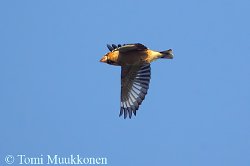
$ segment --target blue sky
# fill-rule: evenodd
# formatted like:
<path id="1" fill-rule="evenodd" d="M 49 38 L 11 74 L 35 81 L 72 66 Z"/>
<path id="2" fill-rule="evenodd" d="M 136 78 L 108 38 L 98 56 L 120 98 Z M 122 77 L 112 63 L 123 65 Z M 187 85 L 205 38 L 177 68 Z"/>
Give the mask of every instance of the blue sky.
<path id="1" fill-rule="evenodd" d="M 1 0 L 0 5 L 0 113 L 0 152 L 2 165 L 7 154 L 15 155 L 24 154 L 31 157 L 50 154 L 58 154 L 62 156 L 75 155 L 79 154 L 86 157 L 108 157 L 108 165 L 132 166 L 137 165 L 149 166 L 153 165 L 190 166 L 236 166 L 250 166 L 250 64 L 250 24 L 249 20 L 250 10 L 250 1 L 244 0 L 176 1 L 135 1 L 131 0 L 123 1 L 112 0 L 102 1 L 93 0 L 79 1 L 13 1 Z M 151 66 L 152 77 L 148 93 L 135 118 L 127 119 L 119 118 L 120 88 L 120 68 L 99 63 L 99 59 L 107 52 L 106 44 L 133 43 L 141 42 L 153 50 L 173 49 L 175 56 L 173 60 L 161 60 L 154 62 Z"/>

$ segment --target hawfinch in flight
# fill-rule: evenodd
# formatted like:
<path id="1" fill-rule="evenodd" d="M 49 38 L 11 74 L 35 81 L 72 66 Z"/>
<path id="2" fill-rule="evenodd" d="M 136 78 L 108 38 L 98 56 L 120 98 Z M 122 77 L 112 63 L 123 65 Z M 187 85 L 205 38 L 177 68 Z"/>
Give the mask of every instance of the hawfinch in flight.
<path id="1" fill-rule="evenodd" d="M 171 49 L 164 51 L 159 52 L 151 50 L 142 44 L 138 43 L 134 44 L 129 44 L 119 45 L 121 44 L 116 45 L 112 44 L 107 46 L 110 52 L 103 56 L 100 61 L 108 64 L 117 66 L 121 66 L 121 93 L 120 112 L 120 116 L 124 115 L 124 120 L 128 114 L 130 119 L 132 116 L 132 112 L 135 116 L 140 104 L 141 104 L 144 99 L 149 87 L 151 71 L 150 68 L 150 63 L 160 58 L 169 59 L 173 59 L 173 54 Z"/>

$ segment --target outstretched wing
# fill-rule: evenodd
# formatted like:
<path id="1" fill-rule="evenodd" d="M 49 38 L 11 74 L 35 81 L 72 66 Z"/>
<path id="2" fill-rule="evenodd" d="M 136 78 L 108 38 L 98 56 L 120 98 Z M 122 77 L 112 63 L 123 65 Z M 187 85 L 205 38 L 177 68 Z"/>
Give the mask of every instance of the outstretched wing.
<path id="1" fill-rule="evenodd" d="M 145 97 L 147 93 L 149 87 L 150 79 L 151 75 L 150 64 L 146 64 L 139 66 L 140 65 L 134 66 L 128 66 L 122 67 L 121 74 L 121 98 L 120 115 L 118 116 L 122 116 L 124 113 L 124 120 L 129 114 L 129 118 L 131 118 L 133 112 L 135 116 L 138 109 L 140 104 L 141 104 Z"/>
<path id="2" fill-rule="evenodd" d="M 108 49 L 111 51 L 119 51 L 123 53 L 125 53 L 131 51 L 142 51 L 147 49 L 147 47 L 142 44 L 138 43 L 134 44 L 126 44 L 122 45 L 118 44 L 117 47 L 115 44 L 109 45 L 107 44 Z"/>

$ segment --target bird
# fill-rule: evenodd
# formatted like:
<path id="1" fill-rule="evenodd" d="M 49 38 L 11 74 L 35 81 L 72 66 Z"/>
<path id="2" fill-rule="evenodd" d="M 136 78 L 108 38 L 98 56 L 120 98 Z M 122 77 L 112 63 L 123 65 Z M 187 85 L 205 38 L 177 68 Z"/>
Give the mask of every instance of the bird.
<path id="1" fill-rule="evenodd" d="M 111 44 L 112 45 L 107 44 L 107 47 L 110 51 L 104 55 L 99 61 L 111 65 L 117 66 L 121 66 L 121 85 L 120 108 L 120 112 L 119 116 L 123 116 L 125 120 L 127 116 L 131 119 L 132 115 L 136 116 L 136 113 L 145 97 L 148 91 L 151 77 L 151 70 L 150 63 L 158 59 L 173 59 L 174 55 L 172 49 L 169 49 L 165 51 L 155 51 L 148 48 L 144 45 L 140 43 L 133 44 L 122 44 L 124 45 L 118 44 L 119 45 Z"/>

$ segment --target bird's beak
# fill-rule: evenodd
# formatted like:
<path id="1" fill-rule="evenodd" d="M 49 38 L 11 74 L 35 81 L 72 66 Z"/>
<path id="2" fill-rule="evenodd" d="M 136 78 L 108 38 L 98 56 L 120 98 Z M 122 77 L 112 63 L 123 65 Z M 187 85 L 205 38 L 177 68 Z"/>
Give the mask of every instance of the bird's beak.
<path id="1" fill-rule="evenodd" d="M 107 62 L 107 56 L 103 56 L 101 60 L 99 61 L 105 63 Z"/>

